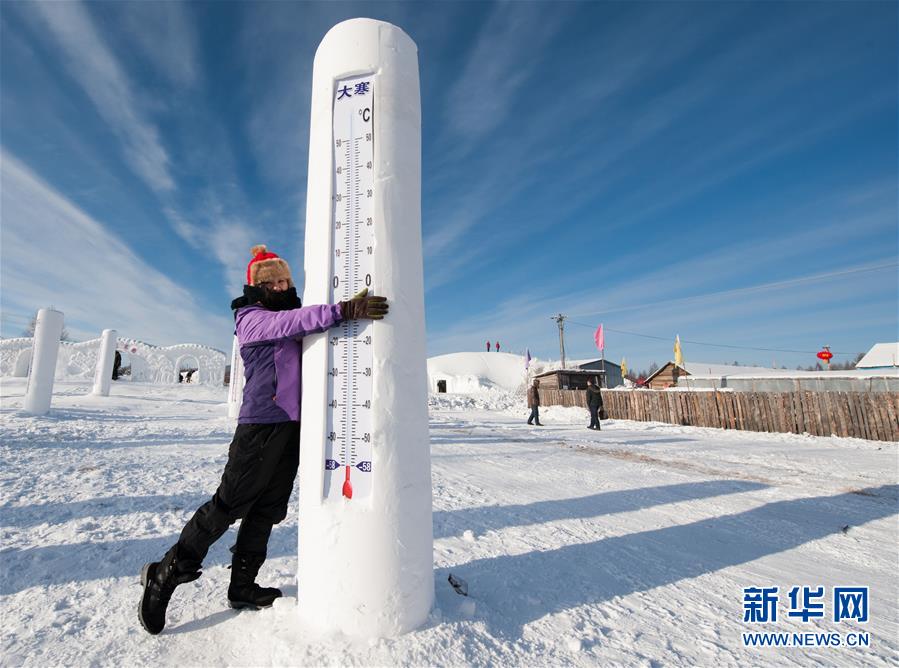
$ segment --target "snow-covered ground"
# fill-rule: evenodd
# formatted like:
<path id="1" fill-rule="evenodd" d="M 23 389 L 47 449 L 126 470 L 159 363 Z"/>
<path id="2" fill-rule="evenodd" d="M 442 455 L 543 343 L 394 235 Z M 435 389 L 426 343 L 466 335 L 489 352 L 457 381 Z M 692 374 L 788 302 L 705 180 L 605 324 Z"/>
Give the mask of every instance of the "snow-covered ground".
<path id="1" fill-rule="evenodd" d="M 0 495 L 0 604 L 3 665 L 255 665 L 846 665 L 896 666 L 899 661 L 897 443 L 727 431 L 607 420 L 601 432 L 588 431 L 585 410 L 545 408 L 542 428 L 526 426 L 522 399 L 504 392 L 430 397 L 437 605 L 426 626 L 401 638 L 361 641 L 313 635 L 294 619 L 297 526 L 295 497 L 289 519 L 275 530 L 260 580 L 281 587 L 288 596 L 268 611 L 237 613 L 225 607 L 231 532 L 212 548 L 203 577 L 175 591 L 165 633 L 151 638 L 136 619 L 140 565 L 163 554 L 193 510 L 216 489 L 234 424 L 226 418 L 226 389 L 196 385 L 164 386 L 119 382 L 108 398 L 90 397 L 87 382 L 58 382 L 50 416 L 33 418 L 20 413 L 25 379 L 4 379 L 2 385 Z M 745 648 L 741 634 L 756 631 L 869 632 L 870 647 Z M 833 621 L 830 597 L 833 586 L 870 586 L 870 621 Z M 743 622 L 743 587 L 780 587 L 779 621 L 766 626 Z M 788 618 L 788 590 L 794 585 L 825 586 L 827 617 L 806 623 Z M 446 582 L 450 572 L 468 582 L 470 597 L 458 596 Z"/>

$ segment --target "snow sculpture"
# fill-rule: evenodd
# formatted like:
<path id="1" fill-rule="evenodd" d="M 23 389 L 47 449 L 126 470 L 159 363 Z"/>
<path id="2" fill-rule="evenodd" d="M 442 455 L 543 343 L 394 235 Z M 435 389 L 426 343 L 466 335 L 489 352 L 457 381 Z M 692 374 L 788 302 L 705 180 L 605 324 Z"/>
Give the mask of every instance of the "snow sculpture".
<path id="1" fill-rule="evenodd" d="M 27 377 L 28 373 L 33 345 L 33 339 L 29 337 L 16 337 L 18 338 L 4 339 L 0 340 L 0 377 Z"/>
<path id="2" fill-rule="evenodd" d="M 63 313 L 50 309 L 41 309 L 37 312 L 30 369 L 24 401 L 24 411 L 37 415 L 46 414 L 50 408 L 56 364 L 63 327 L 64 319 Z"/>
<path id="3" fill-rule="evenodd" d="M 420 102 L 416 44 L 402 31 L 389 23 L 355 18 L 332 27 L 316 51 L 313 78 L 305 250 L 305 304 L 331 303 L 348 298 L 364 286 L 390 300 L 390 314 L 380 322 L 354 321 L 304 340 L 298 581 L 301 618 L 313 627 L 354 636 L 393 636 L 410 630 L 425 622 L 433 602 L 433 547 L 420 215 Z"/>
<path id="4" fill-rule="evenodd" d="M 228 418 L 237 418 L 242 404 L 242 395 L 245 382 L 244 369 L 240 352 L 240 348 L 237 336 L 234 336 L 232 348 L 228 400 Z"/>
<path id="5" fill-rule="evenodd" d="M 96 369 L 92 394 L 102 396 L 108 396 L 110 391 L 111 377 L 114 364 L 116 341 L 116 330 L 106 329 L 102 331 L 101 342 L 96 364 Z"/>
<path id="6" fill-rule="evenodd" d="M 196 344 L 180 344 L 164 347 L 158 347 L 133 339 L 121 339 L 117 342 L 119 349 L 129 354 L 132 364 L 131 380 L 164 384 L 177 382 L 177 374 L 182 362 L 189 358 L 197 363 L 197 372 L 192 376 L 191 383 L 197 383 L 221 385 L 224 380 L 226 357 L 223 352 L 213 348 Z"/>
<path id="7" fill-rule="evenodd" d="M 222 385 L 227 361 L 224 353 L 211 347 L 195 344 L 182 344 L 166 347 L 158 347 L 135 339 L 117 338 L 116 349 L 127 354 L 131 367 L 131 376 L 119 377 L 124 383 L 129 380 L 161 384 L 176 383 L 176 370 L 184 359 L 190 358 L 196 362 L 198 370 L 192 378 L 192 383 Z M 101 341 L 98 337 L 89 341 L 60 343 L 55 375 L 56 380 L 90 380 L 94 378 Z M 0 340 L 0 376 L 6 376 L 26 377 L 33 344 L 31 337 Z"/>

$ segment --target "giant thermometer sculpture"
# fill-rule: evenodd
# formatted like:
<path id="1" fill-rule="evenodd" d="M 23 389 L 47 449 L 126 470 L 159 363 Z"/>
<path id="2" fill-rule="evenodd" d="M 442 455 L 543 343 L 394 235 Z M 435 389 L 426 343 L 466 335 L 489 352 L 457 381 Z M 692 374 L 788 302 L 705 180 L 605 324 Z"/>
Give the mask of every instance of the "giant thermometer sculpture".
<path id="1" fill-rule="evenodd" d="M 420 109 L 417 50 L 413 41 L 396 26 L 374 20 L 353 19 L 330 29 L 316 52 L 313 75 L 305 254 L 305 303 L 333 303 L 349 299 L 363 288 L 388 298 L 391 310 L 383 321 L 349 320 L 325 333 L 304 338 L 303 399 L 301 422 L 300 511 L 298 578 L 301 617 L 323 631 L 340 631 L 350 635 L 389 636 L 411 630 L 425 621 L 433 602 L 433 550 L 420 218 Z"/>

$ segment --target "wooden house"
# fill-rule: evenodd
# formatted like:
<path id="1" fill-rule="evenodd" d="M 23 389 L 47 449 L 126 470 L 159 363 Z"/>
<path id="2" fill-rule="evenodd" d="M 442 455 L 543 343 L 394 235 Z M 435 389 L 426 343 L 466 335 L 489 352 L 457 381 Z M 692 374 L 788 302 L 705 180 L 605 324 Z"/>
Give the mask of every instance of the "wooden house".
<path id="1" fill-rule="evenodd" d="M 600 387 L 603 373 L 599 371 L 576 369 L 557 369 L 540 374 L 534 377 L 540 381 L 540 390 L 586 390 L 588 382 L 592 377 Z"/>
<path id="2" fill-rule="evenodd" d="M 582 370 L 592 371 L 594 372 L 599 371 L 604 372 L 601 377 L 602 381 L 601 386 L 603 389 L 617 387 L 623 385 L 623 378 L 620 365 L 614 363 L 608 360 L 597 360 L 579 364 L 578 368 Z"/>
<path id="3" fill-rule="evenodd" d="M 646 379 L 645 385 L 651 389 L 663 389 L 676 386 L 679 378 L 690 374 L 682 367 L 678 366 L 672 361 L 670 361 L 657 370 Z"/>
<path id="4" fill-rule="evenodd" d="M 679 366 L 670 361 L 647 378 L 646 385 L 652 389 L 663 389 L 685 384 L 683 379 L 690 377 L 687 386 L 720 388 L 729 387 L 729 379 L 734 377 L 757 378 L 792 377 L 815 376 L 816 372 L 800 371 L 762 367 L 755 367 L 699 362 L 687 362 Z"/>

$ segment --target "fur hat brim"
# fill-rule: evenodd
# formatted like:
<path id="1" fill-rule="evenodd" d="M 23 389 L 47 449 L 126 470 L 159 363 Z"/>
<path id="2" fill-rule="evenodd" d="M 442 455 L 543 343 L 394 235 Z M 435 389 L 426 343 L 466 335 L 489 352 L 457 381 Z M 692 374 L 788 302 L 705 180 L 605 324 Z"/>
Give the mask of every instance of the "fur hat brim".
<path id="1" fill-rule="evenodd" d="M 288 282 L 290 287 L 294 287 L 290 269 L 288 263 L 281 258 L 269 258 L 271 259 L 260 260 L 252 263 L 249 270 L 250 276 L 250 285 L 257 286 L 263 283 L 273 283 L 285 278 Z"/>

